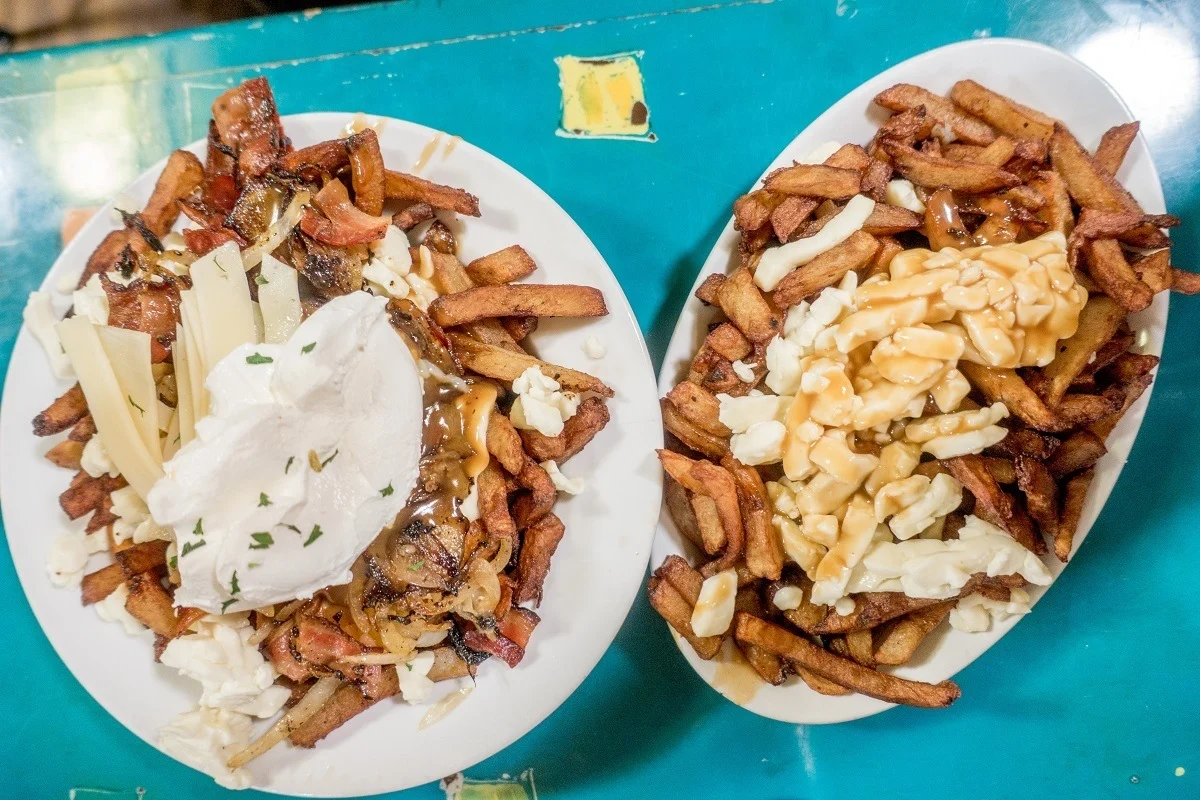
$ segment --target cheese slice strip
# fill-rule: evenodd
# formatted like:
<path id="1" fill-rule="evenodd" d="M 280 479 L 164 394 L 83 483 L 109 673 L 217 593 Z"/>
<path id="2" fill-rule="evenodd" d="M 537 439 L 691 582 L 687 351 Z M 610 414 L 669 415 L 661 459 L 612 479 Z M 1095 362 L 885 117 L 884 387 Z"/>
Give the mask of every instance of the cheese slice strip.
<path id="1" fill-rule="evenodd" d="M 111 365 L 122 393 L 131 409 L 131 415 L 149 455 L 161 466 L 161 447 L 159 435 L 159 407 L 156 388 L 151 368 L 151 349 L 150 336 L 143 332 L 107 326 L 96 326 L 95 331 Z"/>
<path id="2" fill-rule="evenodd" d="M 170 460 L 181 447 L 180 422 L 180 414 L 178 408 L 171 414 L 165 437 L 162 441 L 162 459 L 164 463 Z"/>
<path id="3" fill-rule="evenodd" d="M 286 342 L 299 325 L 302 317 L 296 270 L 268 254 L 263 257 L 262 262 L 261 276 L 265 283 L 260 283 L 258 291 L 259 302 L 264 324 L 264 341 L 271 344 Z"/>
<path id="4" fill-rule="evenodd" d="M 220 247 L 193 263 L 190 273 L 193 283 L 193 290 L 200 315 L 195 319 L 203 340 L 205 377 L 219 361 L 239 346 L 257 341 L 251 296 L 237 245 L 231 242 Z"/>
<path id="5" fill-rule="evenodd" d="M 75 370 L 99 433 L 111 458 L 121 474 L 142 498 L 146 498 L 152 486 L 162 475 L 161 464 L 147 451 L 138 425 L 131 413 L 136 412 L 124 396 L 116 374 L 93 324 L 83 318 L 69 318 L 59 323 L 56 328 L 63 347 Z"/>
<path id="6" fill-rule="evenodd" d="M 195 294 L 192 290 L 181 292 L 181 302 L 180 311 L 188 364 L 187 377 L 191 385 L 193 425 L 207 415 L 209 403 L 207 390 L 204 386 L 204 378 L 207 373 L 207 362 L 202 335 L 200 329 L 200 313 Z"/>
<path id="7" fill-rule="evenodd" d="M 172 352 L 175 369 L 177 393 L 176 433 L 179 438 L 178 446 L 183 447 L 195 437 L 194 395 L 189 362 L 193 357 L 187 346 L 187 338 L 182 324 L 177 325 L 176 337 Z M 169 431 L 168 446 L 174 438 Z M 169 458 L 164 450 L 164 461 Z"/>

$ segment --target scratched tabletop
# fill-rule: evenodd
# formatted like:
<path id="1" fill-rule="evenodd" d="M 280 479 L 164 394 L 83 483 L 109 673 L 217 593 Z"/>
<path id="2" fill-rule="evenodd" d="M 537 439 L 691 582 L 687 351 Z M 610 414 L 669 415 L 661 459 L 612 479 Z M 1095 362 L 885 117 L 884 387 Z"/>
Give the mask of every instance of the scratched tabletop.
<path id="1" fill-rule="evenodd" d="M 261 73 L 270 77 L 281 111 L 358 110 L 404 118 L 462 136 L 515 166 L 554 197 L 592 238 L 623 285 L 658 361 L 686 293 L 736 198 L 797 132 L 862 80 L 927 49 L 970 37 L 1017 36 L 1055 45 L 1095 68 L 1119 90 L 1138 116 L 1165 185 L 1168 208 L 1184 218 L 1175 249 L 1177 263 L 1196 269 L 1200 250 L 1197 128 L 1200 124 L 1200 21 L 1196 4 L 1181 0 L 993 0 L 715 2 L 693 8 L 671 0 L 489 2 L 485 0 L 418 0 L 261 20 L 0 59 L 0 372 L 6 371 L 24 302 L 60 251 L 64 211 L 100 203 L 173 148 L 203 136 L 212 98 L 234 83 Z M 718 696 L 696 677 L 642 597 L 597 669 L 557 712 L 511 747 L 466 772 L 474 780 L 528 773 L 522 791 L 546 798 L 820 798 L 1200 797 L 1200 623 L 1194 610 L 1200 558 L 1200 473 L 1189 450 L 1200 443 L 1200 351 L 1194 345 L 1200 298 L 1172 297 L 1164 359 L 1144 426 L 1124 474 L 1079 556 L 1027 620 L 958 677 L 965 695 L 950 711 L 898 709 L 862 721 L 826 727 L 795 726 L 758 718 Z M 8 677 L 0 686 L 0 796 L 65 799 L 72 789 L 113 790 L 117 797 L 211 798 L 229 795 L 207 778 L 159 754 L 109 717 L 62 665 L 33 618 L 5 547 L 0 549 L 0 598 Z M 639 50 L 656 142 L 585 141 L 554 136 L 560 101 L 555 56 L 605 54 Z M 432 784 L 404 794 L 405 800 L 444 797 Z M 114 795 L 78 791 L 80 800 Z"/>

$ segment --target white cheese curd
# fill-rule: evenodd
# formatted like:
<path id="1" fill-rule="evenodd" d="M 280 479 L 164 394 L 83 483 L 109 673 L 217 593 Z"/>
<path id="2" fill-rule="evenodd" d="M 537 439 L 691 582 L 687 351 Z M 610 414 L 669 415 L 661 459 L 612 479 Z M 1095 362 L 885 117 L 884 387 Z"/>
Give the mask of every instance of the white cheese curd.
<path id="1" fill-rule="evenodd" d="M 580 402 L 579 397 L 573 393 L 560 391 L 560 384 L 542 373 L 537 366 L 531 366 L 513 381 L 512 388 L 517 397 L 511 408 L 510 420 L 517 429 L 535 430 L 547 436 L 556 436 L 562 432 L 564 422 L 574 416 Z"/>
<path id="2" fill-rule="evenodd" d="M 845 145 L 836 141 L 828 141 L 816 147 L 813 151 L 809 153 L 801 163 L 810 164 L 821 164 Z"/>
<path id="3" fill-rule="evenodd" d="M 96 433 L 85 444 L 82 451 L 80 461 L 80 468 L 90 476 L 96 478 L 106 474 L 115 477 L 119 475 L 119 471 L 103 444 L 100 434 Z"/>
<path id="4" fill-rule="evenodd" d="M 425 650 L 417 653 L 409 662 L 395 666 L 402 699 L 409 704 L 419 704 L 428 701 L 434 687 L 434 682 L 427 677 L 435 659 L 433 651 Z"/>
<path id="5" fill-rule="evenodd" d="M 109 303 L 107 295 L 101 283 L 99 274 L 93 274 L 83 288 L 75 290 L 73 294 L 73 307 L 75 316 L 87 319 L 95 324 L 104 325 L 108 324 L 109 310 Z"/>
<path id="6" fill-rule="evenodd" d="M 100 528 L 90 533 L 84 533 L 84 541 L 86 550 L 89 555 L 108 551 L 109 547 L 107 529 L 105 528 Z"/>
<path id="7" fill-rule="evenodd" d="M 571 495 L 578 495 L 585 489 L 585 481 L 581 478 L 571 479 L 564 475 L 554 460 L 548 460 L 540 463 L 540 465 L 547 473 L 556 489 L 561 492 Z"/>
<path id="8" fill-rule="evenodd" d="M 47 355 L 54 375 L 59 378 L 68 378 L 74 375 L 70 362 L 63 348 L 56 330 L 58 320 L 53 308 L 50 296 L 47 292 L 35 291 L 30 293 L 23 311 L 23 322 L 42 346 Z"/>
<path id="9" fill-rule="evenodd" d="M 730 439 L 730 452 L 740 462 L 750 466 L 775 463 L 783 458 L 783 447 L 787 432 L 785 425 L 776 419 L 753 424 L 745 432 L 733 434 Z"/>
<path id="10" fill-rule="evenodd" d="M 732 621 L 737 587 L 737 570 L 729 569 L 705 579 L 702 585 L 690 622 L 695 635 L 700 637 L 722 635 L 727 631 Z"/>
<path id="11" fill-rule="evenodd" d="M 841 597 L 834 604 L 834 609 L 836 613 L 842 616 L 848 616 L 853 613 L 856 607 L 855 601 L 849 597 Z"/>
<path id="12" fill-rule="evenodd" d="M 1018 588 L 1010 589 L 1010 600 L 1006 602 L 991 599 L 977 593 L 969 595 L 959 600 L 949 616 L 950 625 L 957 630 L 968 632 L 987 632 L 994 622 L 1000 622 L 1012 616 L 1028 614 L 1031 610 L 1031 598 L 1025 590 Z"/>
<path id="13" fill-rule="evenodd" d="M 318 589 L 350 581 L 350 565 L 404 505 L 417 478 L 423 414 L 421 381 L 408 347 L 388 323 L 383 300 L 358 291 L 330 301 L 304 321 L 285 344 L 240 345 L 217 364 L 204 382 L 212 397 L 211 413 L 196 425 L 196 437 L 164 465 L 164 475 L 149 492 L 148 505 L 157 524 L 173 527 L 178 537 L 181 584 L 175 595 L 176 604 L 216 612 L 248 609 L 309 596 Z"/>
<path id="14" fill-rule="evenodd" d="M 121 624 L 127 634 L 136 636 L 145 634 L 150 630 L 126 610 L 125 604 L 129 594 L 128 584 L 122 583 L 105 598 L 97 602 L 94 606 L 98 615 L 102 620 Z"/>
<path id="15" fill-rule="evenodd" d="M 63 534 L 54 540 L 47 555 L 46 568 L 52 583 L 59 587 L 78 587 L 82 579 L 88 556 L 88 547 L 84 536 L 77 534 Z"/>
<path id="16" fill-rule="evenodd" d="M 733 396 L 722 393 L 716 395 L 719 405 L 718 420 L 735 433 L 744 433 L 757 424 L 772 421 L 783 421 L 793 398 L 789 396 L 781 396 L 757 394 L 751 394 L 743 396 Z"/>
<path id="17" fill-rule="evenodd" d="M 909 597 L 943 599 L 956 596 L 973 574 L 983 573 L 989 576 L 1020 575 L 1033 585 L 1048 585 L 1052 577 L 1039 558 L 994 525 L 970 515 L 955 540 L 913 539 L 903 542 L 875 541 L 852 571 L 845 594 L 869 591 L 901 591 Z"/>
<path id="18" fill-rule="evenodd" d="M 273 685 L 278 674 L 271 663 L 263 658 L 257 647 L 246 643 L 254 631 L 244 616 L 226 625 L 225 618 L 215 622 L 210 618 L 199 623 L 196 632 L 173 639 L 167 645 L 160 658 L 161 663 L 200 683 L 202 688 L 199 704 L 205 707 L 227 709 L 261 718 L 273 716 L 290 696 L 286 687 Z"/>
<path id="19" fill-rule="evenodd" d="M 607 348 L 600 339 L 594 336 L 588 336 L 585 340 L 582 346 L 585 355 L 594 360 L 603 359 L 607 353 Z"/>
<path id="20" fill-rule="evenodd" d="M 789 585 L 778 588 L 775 593 L 772 600 L 773 604 L 779 609 L 785 611 L 799 608 L 803 600 L 803 591 L 798 587 Z"/>
<path id="21" fill-rule="evenodd" d="M 200 707 L 181 714 L 159 731 L 159 747 L 166 753 L 212 777 L 219 785 L 231 789 L 245 789 L 251 785 L 251 775 L 244 767 L 230 771 L 227 760 L 250 744 L 252 730 L 252 720 L 246 715 L 224 709 Z"/>
<path id="22" fill-rule="evenodd" d="M 926 210 L 925 204 L 920 199 L 916 193 L 913 183 L 905 179 L 895 179 L 888 182 L 885 192 L 885 198 L 888 204 L 904 208 L 918 214 L 924 214 Z"/>
<path id="23" fill-rule="evenodd" d="M 855 195 L 846 206 L 817 233 L 810 237 L 802 238 L 787 244 L 764 250 L 754 275 L 755 283 L 763 290 L 772 291 L 784 277 L 794 269 L 808 263 L 817 256 L 839 244 L 861 228 L 874 208 L 875 202 L 864 195 Z"/>
<path id="24" fill-rule="evenodd" d="M 477 483 L 472 479 L 467 495 L 461 502 L 459 506 L 459 511 L 466 520 L 470 521 L 477 521 L 481 516 L 479 505 L 479 495 Z"/>
<path id="25" fill-rule="evenodd" d="M 755 379 L 754 367 L 739 359 L 732 362 L 732 368 L 735 375 L 742 383 L 753 383 Z"/>

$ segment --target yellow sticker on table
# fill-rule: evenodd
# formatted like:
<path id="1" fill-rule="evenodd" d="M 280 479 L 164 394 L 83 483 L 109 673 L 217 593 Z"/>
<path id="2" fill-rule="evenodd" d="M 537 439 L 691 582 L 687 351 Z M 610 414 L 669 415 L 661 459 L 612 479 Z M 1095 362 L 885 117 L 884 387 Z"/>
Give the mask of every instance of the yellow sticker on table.
<path id="1" fill-rule="evenodd" d="M 636 55 L 631 52 L 602 57 L 582 58 L 568 55 L 557 58 L 562 96 L 562 117 L 558 135 L 585 138 L 631 138 L 654 142 L 656 137 L 650 131 L 649 110 L 646 104 L 641 72 Z"/>

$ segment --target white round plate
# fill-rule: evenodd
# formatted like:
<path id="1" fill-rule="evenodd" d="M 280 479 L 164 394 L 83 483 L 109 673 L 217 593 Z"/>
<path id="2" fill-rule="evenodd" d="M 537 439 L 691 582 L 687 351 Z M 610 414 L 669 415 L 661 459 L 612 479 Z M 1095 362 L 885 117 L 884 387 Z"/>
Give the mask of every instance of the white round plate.
<path id="1" fill-rule="evenodd" d="M 804 158 L 821 144 L 831 141 L 866 144 L 888 113 L 872 104 L 874 95 L 899 82 L 916 84 L 945 95 L 956 81 L 969 78 L 1064 121 L 1086 147 L 1093 148 L 1108 127 L 1133 120 L 1130 111 L 1111 86 L 1089 68 L 1061 52 L 1036 43 L 1011 39 L 982 39 L 948 45 L 904 61 L 862 84 L 825 112 L 793 140 L 762 174 Z M 803 724 L 835 723 L 861 718 L 886 710 L 891 704 L 858 694 L 834 697 L 816 693 L 794 677 L 780 687 L 764 685 L 744 707 L 762 716 Z M 1021 617 L 1012 617 L 984 633 L 964 633 L 950 629 L 929 638 L 911 663 L 895 670 L 896 675 L 929 682 L 946 680 L 968 665 L 1012 629 Z M 1108 452 L 1098 463 L 1075 542 L 1078 548 L 1102 508 L 1121 471 L 1141 423 L 1149 398 L 1149 389 L 1126 414 L 1108 440 Z M 704 336 L 713 313 L 692 296 L 685 306 L 668 348 L 659 380 L 660 393 L 665 393 L 686 375 L 688 363 Z M 1131 147 L 1118 177 L 1149 214 L 1165 212 L 1162 189 L 1145 141 L 1139 136 Z M 1131 324 L 1148 337 L 1143 352 L 1161 355 L 1169 302 L 1164 292 L 1144 311 L 1131 316 Z M 737 234 L 730 220 L 704 264 L 693 290 L 707 274 L 736 266 Z M 671 554 L 689 555 L 688 545 L 663 509 L 652 553 L 653 568 Z M 681 638 L 676 636 L 676 643 L 699 675 L 712 687 L 723 690 L 716 678 L 717 662 L 701 660 Z M 1056 578 L 1064 565 L 1050 555 L 1045 563 Z M 1031 593 L 1035 602 L 1046 590 L 1037 589 Z"/>
<path id="2" fill-rule="evenodd" d="M 615 389 L 609 426 L 563 469 L 570 477 L 584 476 L 587 490 L 575 498 L 561 497 L 556 509 L 568 531 L 554 557 L 539 613 L 542 618 L 524 660 L 512 671 L 494 658 L 482 664 L 473 693 L 445 719 L 421 731 L 417 726 L 427 708 L 389 700 L 354 719 L 310 751 L 281 746 L 251 765 L 255 788 L 280 793 L 326 797 L 357 796 L 404 789 L 452 774 L 491 756 L 518 739 L 555 710 L 589 674 L 615 636 L 641 586 L 661 497 L 661 472 L 653 453 L 663 436 L 651 363 L 637 322 L 615 277 L 585 234 L 553 200 L 516 170 L 473 145 L 459 141 L 447 155 L 444 135 L 421 175 L 436 181 L 465 188 L 480 197 L 482 217 L 461 220 L 460 252 L 465 261 L 519 242 L 540 266 L 531 281 L 592 285 L 601 289 L 611 312 L 607 317 L 586 322 L 545 320 L 532 339 L 536 352 L 547 360 L 595 374 Z M 7 537 L 21 583 L 42 628 L 65 663 L 94 698 L 131 731 L 153 745 L 160 727 L 197 702 L 198 685 L 153 662 L 151 639 L 128 637 L 119 626 L 100 621 L 92 609 L 81 607 L 78 591 L 52 587 L 43 566 L 52 540 L 70 525 L 56 501 L 72 476 L 42 458 L 51 443 L 32 436 L 30 419 L 69 386 L 52 378 L 44 352 L 25 328 L 16 341 L 0 413 L 0 439 L 4 444 L 0 486 Z M 379 133 L 386 164 L 408 171 L 439 132 L 408 122 L 386 118 Z M 79 274 L 88 255 L 113 225 L 109 205 L 101 210 L 63 252 L 42 285 L 51 292 L 62 276 Z M 346 113 L 307 113 L 283 118 L 287 132 L 298 147 L 341 136 L 353 115 Z M 142 205 L 162 167 L 161 163 L 141 176 L 125 193 Z M 596 336 L 609 350 L 603 360 L 588 359 L 581 347 L 588 336 Z M 437 685 L 435 699 L 458 687 L 449 682 Z M 187 148 L 202 155 L 203 142 Z"/>

